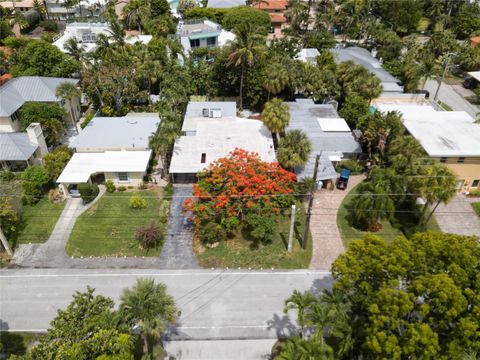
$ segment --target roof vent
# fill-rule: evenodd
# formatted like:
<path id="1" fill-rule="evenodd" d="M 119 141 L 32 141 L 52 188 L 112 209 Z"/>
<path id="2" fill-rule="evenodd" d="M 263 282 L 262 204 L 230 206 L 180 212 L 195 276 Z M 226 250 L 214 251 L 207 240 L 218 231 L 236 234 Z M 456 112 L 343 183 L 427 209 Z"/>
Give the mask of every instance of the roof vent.
<path id="1" fill-rule="evenodd" d="M 135 119 L 127 119 L 127 123 L 132 124 L 136 124 L 139 122 Z"/>
<path id="2" fill-rule="evenodd" d="M 209 117 L 209 109 L 207 108 L 203 108 L 202 111 L 203 117 Z"/>
<path id="3" fill-rule="evenodd" d="M 219 110 L 218 108 L 216 109 L 210 109 L 210 112 L 209 117 L 214 118 L 220 118 L 222 117 L 222 113 L 220 108 Z"/>

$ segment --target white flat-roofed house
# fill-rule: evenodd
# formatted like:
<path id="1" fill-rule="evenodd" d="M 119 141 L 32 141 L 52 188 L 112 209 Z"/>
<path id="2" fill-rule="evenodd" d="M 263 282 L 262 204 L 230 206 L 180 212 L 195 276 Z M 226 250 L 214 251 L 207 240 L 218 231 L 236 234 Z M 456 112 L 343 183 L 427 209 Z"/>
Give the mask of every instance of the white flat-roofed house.
<path id="1" fill-rule="evenodd" d="M 169 171 L 174 183 L 190 183 L 195 182 L 197 173 L 203 170 L 216 160 L 226 156 L 237 148 L 257 153 L 263 161 L 270 162 L 276 161 L 273 140 L 270 132 L 261 121 L 236 117 L 236 102 L 190 102 L 187 109 L 182 129 L 184 136 L 180 137 L 175 143 Z"/>
<path id="2" fill-rule="evenodd" d="M 123 117 L 102 117 L 94 118 L 76 138 L 68 146 L 76 150 L 71 159 L 57 180 L 64 194 L 69 195 L 69 190 L 75 188 L 77 184 L 91 182 L 93 177 L 99 177 L 102 181 L 111 180 L 116 186 L 137 186 L 141 184 L 146 173 L 152 153 L 149 147 L 149 138 L 158 128 L 160 119 L 157 113 L 130 113 Z"/>

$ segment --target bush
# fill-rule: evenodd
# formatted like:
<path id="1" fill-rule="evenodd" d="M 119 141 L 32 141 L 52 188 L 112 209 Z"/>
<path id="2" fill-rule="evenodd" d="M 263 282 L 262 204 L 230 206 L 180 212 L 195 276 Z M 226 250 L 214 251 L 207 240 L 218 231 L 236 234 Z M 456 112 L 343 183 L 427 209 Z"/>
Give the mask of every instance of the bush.
<path id="1" fill-rule="evenodd" d="M 115 192 L 116 188 L 113 182 L 114 181 L 108 180 L 105 183 L 106 191 L 109 193 L 111 193 Z"/>
<path id="2" fill-rule="evenodd" d="M 15 173 L 14 173 L 10 171 L 0 171 L 0 181 L 7 182 L 14 180 L 16 178 Z"/>
<path id="3" fill-rule="evenodd" d="M 480 190 L 470 190 L 467 196 L 470 197 L 480 197 Z"/>
<path id="4" fill-rule="evenodd" d="M 129 204 L 130 208 L 135 209 L 145 209 L 147 206 L 147 201 L 143 198 L 137 195 L 133 195 L 129 200 Z"/>
<path id="5" fill-rule="evenodd" d="M 239 217 L 229 217 L 225 219 L 224 218 L 223 225 L 228 233 L 231 234 L 236 230 L 237 230 L 240 225 L 240 220 L 237 218 Z"/>
<path id="6" fill-rule="evenodd" d="M 271 25 L 271 19 L 269 14 L 261 10 L 247 6 L 240 6 L 229 9 L 227 13 L 224 15 L 223 24 L 226 30 L 234 30 L 239 29 L 248 24 L 250 24 L 255 27 L 258 27 L 258 31 L 266 35 Z"/>
<path id="7" fill-rule="evenodd" d="M 198 234 L 201 241 L 206 244 L 211 244 L 224 241 L 226 238 L 226 232 L 224 228 L 220 225 L 212 222 L 210 222 L 201 227 Z"/>
<path id="8" fill-rule="evenodd" d="M 310 194 L 310 192 L 314 182 L 313 178 L 309 177 L 306 177 L 301 180 L 301 181 L 297 183 L 297 193 L 299 194 L 306 195 Z"/>
<path id="9" fill-rule="evenodd" d="M 139 190 L 145 190 L 147 188 L 146 183 L 142 181 L 143 182 L 139 184 L 138 187 Z"/>
<path id="10" fill-rule="evenodd" d="M 95 184 L 91 184 L 85 183 L 87 184 L 79 184 L 78 186 L 78 190 L 80 194 L 81 197 L 85 203 L 89 203 L 95 199 L 99 193 L 99 189 L 97 185 Z"/>
<path id="11" fill-rule="evenodd" d="M 55 21 L 49 20 L 45 20 L 40 22 L 40 26 L 43 27 L 44 30 L 50 32 L 54 32 L 58 31 L 58 25 Z"/>
<path id="12" fill-rule="evenodd" d="M 275 233 L 276 224 L 273 218 L 269 216 L 266 216 L 253 213 L 249 213 L 246 217 L 246 229 L 251 237 L 257 242 L 268 243 L 272 241 Z"/>
<path id="13" fill-rule="evenodd" d="M 117 189 L 117 191 L 122 192 L 126 191 L 128 189 L 124 186 L 119 186 Z"/>
<path id="14" fill-rule="evenodd" d="M 48 194 L 48 199 L 50 203 L 59 203 L 63 201 L 64 200 L 64 196 L 63 195 L 59 190 L 60 189 L 51 189 Z"/>
<path id="15" fill-rule="evenodd" d="M 163 239 L 160 229 L 158 225 L 154 223 L 149 224 L 140 226 L 137 230 L 135 236 L 136 239 L 139 243 L 141 248 L 146 250 L 157 246 Z"/>
<path id="16" fill-rule="evenodd" d="M 164 188 L 163 190 L 164 194 L 164 198 L 167 200 L 171 200 L 171 199 L 173 195 L 173 187 L 172 183 L 168 183 Z"/>
<path id="17" fill-rule="evenodd" d="M 34 204 L 38 202 L 43 196 L 48 184 L 50 183 L 51 179 L 49 172 L 43 167 L 38 165 L 34 165 L 26 169 L 21 175 L 23 192 L 23 199 L 24 203 L 29 204 Z"/>
<path id="18" fill-rule="evenodd" d="M 165 224 L 168 221 L 169 209 L 170 204 L 168 200 L 162 200 L 162 201 L 159 208 L 159 218 L 160 222 Z"/>
<path id="19" fill-rule="evenodd" d="M 357 175 L 363 173 L 364 169 L 364 167 L 354 160 L 346 159 L 348 160 L 342 160 L 337 167 L 336 171 L 340 172 L 343 168 L 347 169 L 351 171 L 351 175 Z"/>
<path id="20" fill-rule="evenodd" d="M 83 129 L 89 124 L 94 117 L 94 113 L 90 112 L 91 113 L 86 114 L 84 121 L 80 124 L 80 127 Z"/>

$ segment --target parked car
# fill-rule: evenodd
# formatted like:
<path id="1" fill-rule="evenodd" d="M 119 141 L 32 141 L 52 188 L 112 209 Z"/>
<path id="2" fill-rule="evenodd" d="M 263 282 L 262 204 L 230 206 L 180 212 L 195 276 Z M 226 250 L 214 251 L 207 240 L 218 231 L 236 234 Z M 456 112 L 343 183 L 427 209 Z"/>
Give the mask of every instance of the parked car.
<path id="1" fill-rule="evenodd" d="M 348 182 L 350 175 L 351 171 L 347 169 L 342 169 L 336 185 L 338 189 L 343 190 L 344 190 L 347 188 Z"/>

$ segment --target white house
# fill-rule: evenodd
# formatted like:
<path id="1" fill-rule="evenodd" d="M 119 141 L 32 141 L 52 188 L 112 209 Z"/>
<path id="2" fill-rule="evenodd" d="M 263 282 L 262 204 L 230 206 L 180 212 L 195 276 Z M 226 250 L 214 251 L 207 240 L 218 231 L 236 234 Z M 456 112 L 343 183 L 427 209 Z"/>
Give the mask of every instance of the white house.
<path id="1" fill-rule="evenodd" d="M 221 47 L 230 41 L 235 40 L 235 35 L 231 32 L 223 30 L 221 26 L 218 24 L 209 20 L 200 19 L 200 20 L 195 19 L 193 20 L 188 20 L 180 21 L 177 26 L 176 36 L 180 41 L 184 49 L 186 55 L 189 51 L 196 48 L 204 48 Z"/>
<path id="2" fill-rule="evenodd" d="M 197 173 L 205 168 L 218 159 L 226 156 L 236 148 L 240 148 L 252 152 L 258 153 L 261 159 L 268 162 L 276 161 L 275 151 L 271 134 L 261 121 L 236 117 L 236 102 L 189 102 L 182 129 L 184 136 L 180 137 L 175 143 L 169 171 L 174 183 L 190 183 L 195 181 Z"/>

